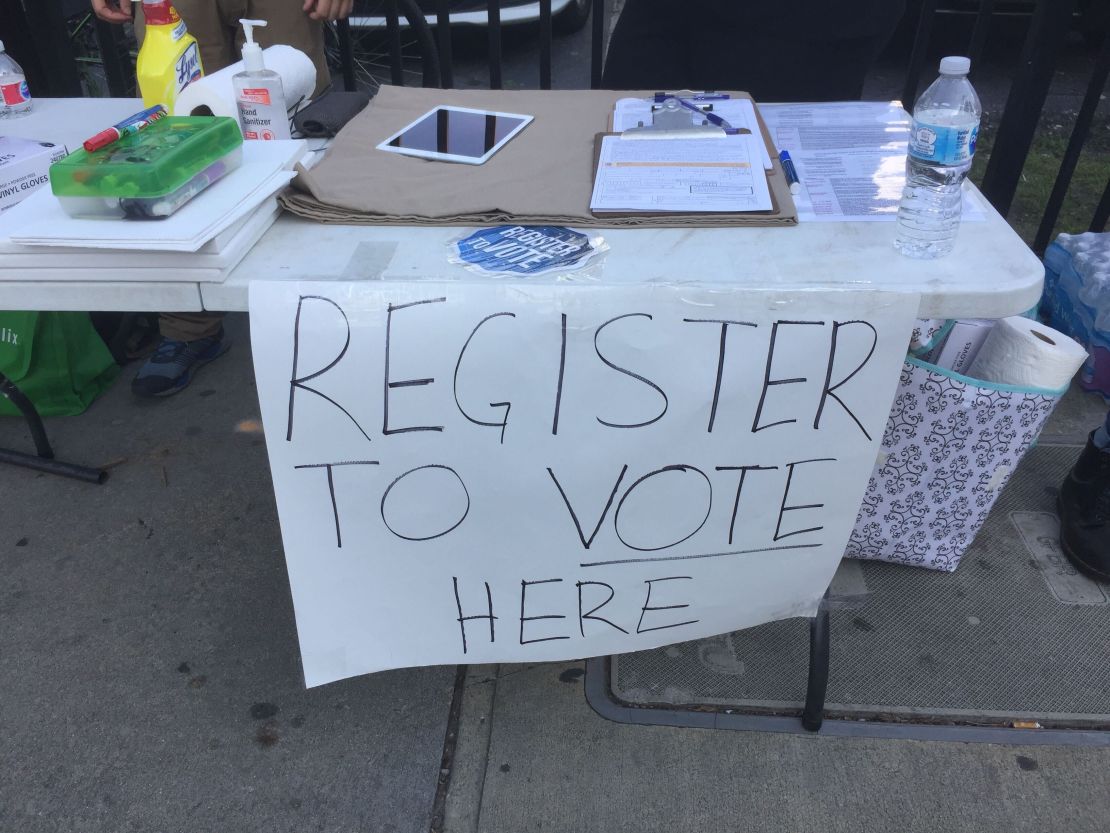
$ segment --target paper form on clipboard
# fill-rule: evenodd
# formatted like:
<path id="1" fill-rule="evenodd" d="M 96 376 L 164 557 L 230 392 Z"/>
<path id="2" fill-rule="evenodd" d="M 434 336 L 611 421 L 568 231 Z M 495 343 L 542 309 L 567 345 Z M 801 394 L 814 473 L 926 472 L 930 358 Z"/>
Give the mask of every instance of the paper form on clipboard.
<path id="1" fill-rule="evenodd" d="M 763 137 L 751 134 L 720 134 L 706 138 L 654 138 L 636 139 L 614 135 L 602 136 L 590 207 L 593 214 L 620 212 L 723 212 L 742 213 L 774 210 L 759 148 Z"/>
<path id="2" fill-rule="evenodd" d="M 730 98 L 726 95 L 712 102 L 713 112 L 728 121 L 733 127 L 746 129 L 757 136 L 760 132 L 760 126 L 756 114 L 754 103 L 750 98 Z M 622 98 L 616 102 L 613 118 L 613 131 L 622 132 L 638 126 L 651 124 L 653 116 L 653 101 L 641 98 Z M 768 170 L 773 169 L 769 153 L 765 144 L 761 143 L 759 149 L 764 168 Z M 691 124 L 702 123 L 691 112 Z"/>

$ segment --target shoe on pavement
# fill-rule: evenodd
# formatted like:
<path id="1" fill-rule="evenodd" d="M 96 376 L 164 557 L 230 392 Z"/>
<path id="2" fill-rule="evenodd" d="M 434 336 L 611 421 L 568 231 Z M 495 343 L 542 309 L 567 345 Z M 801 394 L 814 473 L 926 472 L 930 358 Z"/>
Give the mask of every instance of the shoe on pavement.
<path id="1" fill-rule="evenodd" d="M 222 328 L 218 335 L 187 342 L 163 338 L 153 353 L 139 370 L 132 382 L 132 393 L 144 397 L 159 397 L 172 395 L 182 390 L 188 385 L 199 368 L 224 354 L 230 347 L 230 340 L 225 338 Z"/>
<path id="2" fill-rule="evenodd" d="M 1079 571 L 1100 582 L 1110 583 L 1110 449 L 1099 449 L 1092 441 L 1093 433 L 1078 460 L 1061 487 L 1058 502 L 1060 521 L 1060 539 L 1063 552 Z"/>

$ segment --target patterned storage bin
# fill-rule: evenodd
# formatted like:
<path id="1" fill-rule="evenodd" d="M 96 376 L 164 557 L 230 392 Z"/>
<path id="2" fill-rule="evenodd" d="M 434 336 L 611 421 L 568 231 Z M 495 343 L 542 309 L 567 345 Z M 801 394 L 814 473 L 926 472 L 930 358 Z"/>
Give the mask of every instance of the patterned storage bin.
<path id="1" fill-rule="evenodd" d="M 918 319 L 912 331 L 909 347 L 909 354 L 914 357 L 921 358 L 930 352 L 943 341 L 950 331 L 955 323 L 954 319 Z"/>
<path id="2" fill-rule="evenodd" d="M 910 356 L 905 361 L 897 394 L 883 437 L 879 459 L 872 475 L 845 554 L 849 557 L 881 560 L 953 572 L 1018 463 L 1039 435 L 1042 426 L 1065 391 L 1023 389 L 977 380 L 931 365 Z"/>

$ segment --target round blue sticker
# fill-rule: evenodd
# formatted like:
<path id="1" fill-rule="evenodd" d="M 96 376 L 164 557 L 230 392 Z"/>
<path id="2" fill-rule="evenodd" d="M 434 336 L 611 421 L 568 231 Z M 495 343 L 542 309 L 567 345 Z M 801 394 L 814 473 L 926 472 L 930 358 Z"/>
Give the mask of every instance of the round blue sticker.
<path id="1" fill-rule="evenodd" d="M 564 227 L 544 226 L 500 226 L 479 230 L 455 243 L 459 261 L 489 274 L 532 276 L 555 271 L 574 270 L 583 264 L 599 250 L 588 235 Z"/>

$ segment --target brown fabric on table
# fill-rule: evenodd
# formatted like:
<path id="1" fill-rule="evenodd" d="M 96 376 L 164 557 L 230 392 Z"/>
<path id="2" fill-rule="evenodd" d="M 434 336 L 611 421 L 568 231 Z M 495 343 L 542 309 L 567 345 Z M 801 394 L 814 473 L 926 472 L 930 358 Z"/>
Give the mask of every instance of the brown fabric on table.
<path id="1" fill-rule="evenodd" d="M 437 90 L 383 86 L 368 106 L 339 133 L 324 159 L 309 171 L 301 170 L 294 189 L 284 192 L 280 202 L 291 212 L 315 221 L 349 224 L 459 225 L 558 224 L 592 227 L 671 227 L 796 225 L 797 213 L 777 159 L 767 175 L 777 212 L 758 214 L 691 214 L 592 216 L 589 207 L 594 177 L 596 135 L 608 129 L 614 105 L 619 98 L 652 93 L 576 91 Z M 376 150 L 379 143 L 440 104 L 533 115 L 535 120 L 483 165 L 438 162 Z"/>

